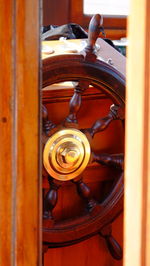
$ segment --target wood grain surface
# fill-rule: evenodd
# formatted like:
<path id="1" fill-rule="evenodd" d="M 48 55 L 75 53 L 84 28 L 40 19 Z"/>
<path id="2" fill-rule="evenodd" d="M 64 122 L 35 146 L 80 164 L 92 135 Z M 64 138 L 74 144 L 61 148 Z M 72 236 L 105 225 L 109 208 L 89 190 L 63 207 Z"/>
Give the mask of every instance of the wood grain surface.
<path id="1" fill-rule="evenodd" d="M 124 264 L 126 266 L 134 265 L 139 266 L 146 266 L 150 265 L 150 63 L 150 36 L 149 32 L 150 26 L 150 3 L 148 0 L 142 1 L 131 0 L 131 13 L 129 18 L 128 31 L 129 42 L 127 72 L 127 94 L 126 129 L 126 163 L 125 186 L 125 212 L 125 236 L 124 241 L 125 245 Z M 139 25 L 137 30 L 134 29 Z"/>
<path id="2" fill-rule="evenodd" d="M 13 217 L 12 206 L 12 183 L 13 179 L 12 177 L 13 173 L 12 164 L 13 160 L 12 145 L 13 145 L 12 132 L 14 132 L 14 125 L 13 127 L 14 120 L 13 113 L 14 111 L 12 102 L 14 98 L 14 87 L 13 80 L 14 82 L 13 71 L 13 63 L 12 65 L 13 51 L 12 44 L 11 42 L 13 38 L 13 24 L 12 26 L 13 16 L 12 12 L 13 4 L 13 0 L 8 0 L 7 4 L 2 1 L 0 1 L 0 40 L 0 71 L 1 75 L 0 82 L 0 143 L 0 200 L 1 198 L 0 207 L 0 265 L 11 265 L 13 258 L 12 252 L 14 252 L 12 245 L 12 238 L 13 240 L 12 232 L 13 222 L 12 215 Z M 8 29 L 6 34 L 4 30 L 4 26 Z M 8 19 L 6 21 L 6 14 L 8 15 Z"/>
<path id="3" fill-rule="evenodd" d="M 20 0 L 14 1 L 8 0 L 7 2 L 0 1 L 0 69 L 1 76 L 0 83 L 0 156 L 0 196 L 1 200 L 0 207 L 0 265 L 5 266 L 13 265 L 24 266 L 29 266 L 41 265 L 40 260 L 40 247 L 41 243 L 40 234 L 40 208 L 41 204 L 39 170 L 39 155 L 40 151 L 39 146 L 39 85 L 39 61 L 40 55 L 39 42 L 39 24 L 40 20 L 39 15 L 39 1 L 24 1 Z"/>
<path id="4" fill-rule="evenodd" d="M 113 259 L 107 249 L 105 241 L 97 235 L 93 237 L 78 244 L 71 246 L 61 248 L 49 249 L 45 255 L 45 261 L 44 266 L 98 266 L 122 266 L 123 261 L 117 261 Z M 122 246 L 123 243 L 123 229 L 122 225 L 123 217 L 121 214 L 113 224 L 113 234 L 117 240 Z"/>

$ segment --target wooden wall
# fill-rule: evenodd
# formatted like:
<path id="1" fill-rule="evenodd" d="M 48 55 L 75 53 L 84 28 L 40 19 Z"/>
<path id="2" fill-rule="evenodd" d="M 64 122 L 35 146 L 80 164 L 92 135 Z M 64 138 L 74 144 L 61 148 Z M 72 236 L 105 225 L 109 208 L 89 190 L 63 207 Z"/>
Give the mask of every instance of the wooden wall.
<path id="1" fill-rule="evenodd" d="M 104 240 L 98 236 L 95 236 L 91 238 L 78 244 L 76 244 L 72 246 L 60 248 L 50 249 L 45 254 L 45 261 L 44 266 L 98 266 L 122 266 L 124 262 L 120 261 L 117 261 L 112 258 L 107 249 L 106 244 Z M 122 246 L 123 243 L 123 217 L 124 216 L 120 215 L 113 224 L 113 235 Z"/>
<path id="2" fill-rule="evenodd" d="M 15 1 L 11 0 L 6 1 L 0 0 L 0 266 L 12 266 L 16 265 L 21 266 L 29 266 L 41 265 L 41 235 L 40 231 L 41 217 L 41 204 L 39 164 L 39 156 L 40 152 L 39 145 L 40 126 L 39 97 L 39 69 L 40 47 L 40 18 L 39 14 L 40 6 L 40 1 L 20 0 Z"/>

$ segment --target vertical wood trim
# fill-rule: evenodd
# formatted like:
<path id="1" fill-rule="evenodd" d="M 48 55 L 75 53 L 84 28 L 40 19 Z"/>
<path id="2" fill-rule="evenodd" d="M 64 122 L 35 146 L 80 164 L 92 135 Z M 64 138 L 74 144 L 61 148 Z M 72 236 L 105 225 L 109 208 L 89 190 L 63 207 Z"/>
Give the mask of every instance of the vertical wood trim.
<path id="1" fill-rule="evenodd" d="M 16 162 L 17 166 L 16 195 L 16 265 L 20 266 L 31 265 L 29 266 L 39 265 L 39 255 L 40 255 L 38 242 L 40 242 L 39 235 L 39 204 L 41 196 L 40 189 L 39 178 L 39 107 L 39 39 L 39 1 L 35 0 L 16 0 L 16 86 L 17 108 L 17 119 L 16 123 L 17 131 L 17 158 Z"/>
<path id="2" fill-rule="evenodd" d="M 150 12 L 150 7 L 149 0 L 132 0 L 128 26 L 129 49 L 128 50 L 127 78 L 126 111 L 126 160 L 125 183 L 125 213 L 124 226 L 125 230 L 124 237 L 124 266 L 137 265 L 148 266 L 150 261 L 148 257 L 150 253 L 150 199 L 149 195 L 150 189 L 150 167 L 149 163 L 150 149 L 149 139 L 150 133 L 150 94 L 149 90 L 150 84 L 150 33 L 149 35 L 150 27 L 150 20 L 149 16 Z"/>
<path id="3" fill-rule="evenodd" d="M 7 2 L 0 0 L 0 265 L 11 265 L 12 259 L 12 208 L 12 163 L 13 159 L 12 154 L 12 149 L 13 115 L 13 95 L 14 91 L 13 76 L 13 48 L 12 44 L 13 32 L 12 26 L 13 20 L 13 16 L 12 12 L 13 8 L 13 0 L 8 0 Z M 6 31 L 3 29 L 7 29 Z"/>
<path id="4" fill-rule="evenodd" d="M 40 129 L 40 125 L 39 78 L 39 64 L 40 48 L 39 44 L 40 20 L 40 0 L 15 0 L 10 0 L 6 1 L 0 0 L 0 74 L 0 137 L 0 200 L 0 265 L 5 266 L 13 265 L 22 266 L 41 265 L 41 234 L 40 230 L 41 226 L 41 187 L 39 162 L 40 160 L 40 145 L 39 141 Z"/>

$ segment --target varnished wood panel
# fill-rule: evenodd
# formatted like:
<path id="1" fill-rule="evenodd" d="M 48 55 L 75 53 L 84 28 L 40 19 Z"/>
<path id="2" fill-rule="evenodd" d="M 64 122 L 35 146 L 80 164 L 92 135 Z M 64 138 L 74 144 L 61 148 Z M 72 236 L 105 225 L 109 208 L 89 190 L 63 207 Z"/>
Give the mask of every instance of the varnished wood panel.
<path id="1" fill-rule="evenodd" d="M 104 240 L 97 235 L 87 240 L 75 245 L 61 248 L 49 249 L 45 255 L 45 261 L 44 266 L 97 266 L 120 266 L 122 265 L 122 261 L 115 261 L 111 256 L 107 250 L 106 244 Z M 122 245 L 123 241 L 122 219 L 123 219 L 122 215 L 117 218 L 117 219 L 113 224 L 113 234 L 119 243 Z"/>
<path id="2" fill-rule="evenodd" d="M 14 110 L 13 105 L 14 94 L 13 71 L 13 65 L 12 61 L 13 57 L 13 48 L 11 40 L 13 39 L 13 30 L 12 26 L 13 20 L 13 15 L 12 11 L 13 7 L 13 0 L 8 0 L 7 3 L 1 0 L 0 3 L 0 61 L 0 126 L 0 188 L 0 265 L 11 265 L 13 258 L 14 249 L 12 245 L 12 229 L 14 225 L 12 219 L 12 192 L 12 182 L 14 174 L 12 172 L 12 167 L 13 155 L 12 148 L 13 142 L 12 137 L 12 133 L 14 133 L 14 127 L 13 125 L 14 121 L 13 114 Z M 7 35 L 4 29 L 4 28 L 7 28 Z"/>
<path id="3" fill-rule="evenodd" d="M 1 74 L 0 79 L 0 143 L 0 196 L 1 200 L 0 205 L 0 265 L 4 266 L 15 265 L 21 266 L 26 265 L 41 265 L 40 261 L 40 246 L 41 242 L 40 233 L 40 222 L 41 218 L 40 207 L 40 192 L 39 155 L 39 126 L 40 122 L 39 93 L 39 44 L 40 20 L 39 13 L 40 1 L 24 1 L 20 0 L 14 1 L 9 0 L 7 1 L 0 1 L 0 71 Z"/>
<path id="4" fill-rule="evenodd" d="M 40 194 L 39 154 L 40 150 L 39 139 L 40 125 L 39 121 L 40 117 L 39 108 L 39 53 L 40 49 L 39 44 L 39 34 L 40 28 L 39 24 L 40 20 L 39 15 L 39 1 L 34 0 L 30 1 L 20 1 L 16 1 L 16 34 L 17 32 L 16 41 L 16 79 L 17 115 L 16 120 L 17 142 L 17 154 L 16 163 L 17 167 L 16 194 L 16 254 L 17 265 L 33 265 L 40 264 L 39 260 L 40 256 L 39 246 L 40 242 L 39 233 L 39 222 L 42 217 L 39 217 L 40 199 L 41 192 Z"/>
<path id="5" fill-rule="evenodd" d="M 126 163 L 125 186 L 125 233 L 124 242 L 125 248 L 124 265 L 129 266 L 133 265 L 140 266 L 146 266 L 150 265 L 150 184 L 150 140 L 149 142 L 150 134 L 150 63 L 150 31 L 149 33 L 150 25 L 150 3 L 148 0 L 144 1 L 140 0 L 138 2 L 135 0 L 131 0 L 131 14 L 129 20 L 129 28 L 128 32 L 129 42 L 128 56 L 127 75 L 127 100 L 126 123 Z M 138 24 L 138 31 L 135 30 Z"/>
<path id="6" fill-rule="evenodd" d="M 73 220 L 76 221 L 76 217 L 80 217 L 83 212 L 85 204 L 80 200 L 74 184 L 62 184 L 62 186 L 58 192 L 58 202 L 56 206 L 56 201 L 50 205 L 56 209 L 53 209 L 53 214 L 56 222 L 63 221 L 72 217 Z M 96 90 L 91 90 L 91 96 L 84 95 L 82 103 L 81 108 L 78 115 L 79 128 L 91 128 L 91 126 L 99 117 L 104 117 L 108 114 L 112 101 L 109 101 L 102 93 L 94 95 Z M 52 88 L 49 88 L 49 92 L 43 91 L 43 102 L 46 106 L 48 111 L 48 119 L 53 122 L 57 125 L 61 123 L 67 116 L 69 112 L 69 100 L 71 96 L 69 98 L 69 92 L 62 88 L 62 93 L 60 87 L 53 92 L 50 90 L 56 86 L 52 86 Z M 92 150 L 98 150 L 112 153 L 119 152 L 119 150 L 116 150 L 116 144 L 120 144 L 122 146 L 123 143 L 120 138 L 117 137 L 117 133 L 120 131 L 116 125 L 114 120 L 110 127 L 109 126 L 110 131 L 101 132 L 98 139 L 96 141 L 96 135 L 92 143 Z M 104 199 L 104 193 L 103 189 L 105 186 L 101 189 L 101 185 L 100 182 L 95 182 L 95 173 L 91 172 L 91 176 L 88 177 L 90 182 L 88 182 L 92 190 L 92 194 L 100 200 Z M 52 236 L 47 240 L 44 236 L 44 241 L 59 242 L 61 235 L 58 228 L 57 235 L 57 240 Z M 95 252 L 96 256 L 92 256 L 93 264 L 97 263 L 98 261 L 99 250 L 97 250 L 97 246 L 95 246 Z M 60 263 L 69 263 L 75 258 L 71 257 L 68 262 L 66 254 L 65 257 L 61 258 Z M 53 265 L 57 265 L 59 262 L 59 257 L 57 257 L 52 262 L 50 254 L 49 258 L 49 262 Z M 83 256 L 82 265 L 86 260 L 86 248 L 82 248 L 82 253 L 80 252 Z M 108 175 L 109 179 L 111 176 L 116 177 L 115 172 L 111 169 Z M 73 234 L 77 235 L 78 229 L 76 227 L 73 231 Z M 111 179 L 109 184 L 102 179 L 105 185 L 112 185 Z M 76 264 L 80 263 L 80 255 L 78 257 Z M 56 71 L 55 75 L 59 76 L 59 71 Z M 103 257 L 102 264 L 105 260 L 105 253 Z M 49 78 L 51 74 L 49 70 L 49 76 L 47 74 L 47 79 Z M 109 263 L 114 260 L 111 257 L 110 261 L 108 258 Z M 66 231 L 63 236 L 66 240 Z M 44 186 L 48 188 L 45 181 Z M 43 82 L 43 84 L 48 84 L 48 82 Z M 44 62 L 50 62 L 48 59 Z M 72 70 L 68 68 L 68 72 Z M 103 136 L 103 140 L 99 138 Z M 94 246 L 93 242 L 89 243 L 91 244 Z M 87 90 L 86 93 L 87 95 L 89 90 Z M 62 96 L 59 96 L 60 91 Z M 59 249 L 57 249 L 59 255 Z M 51 229 L 54 230 L 53 226 Z M 58 58 L 53 60 L 58 60 Z M 87 177 L 85 173 L 85 178 Z M 120 233 L 119 228 L 117 228 Z M 43 76 L 45 81 L 44 74 Z M 119 124 L 122 126 L 122 123 Z M 99 173 L 98 168 L 97 171 Z"/>

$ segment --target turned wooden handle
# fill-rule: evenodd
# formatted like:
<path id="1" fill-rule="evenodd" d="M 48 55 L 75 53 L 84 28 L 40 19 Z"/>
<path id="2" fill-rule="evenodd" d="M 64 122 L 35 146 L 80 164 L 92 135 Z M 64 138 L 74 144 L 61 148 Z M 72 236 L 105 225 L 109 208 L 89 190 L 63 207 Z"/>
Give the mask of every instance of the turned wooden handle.
<path id="1" fill-rule="evenodd" d="M 123 256 L 123 252 L 121 246 L 119 244 L 112 235 L 112 227 L 110 223 L 109 225 L 108 225 L 101 229 L 100 233 L 99 231 L 100 236 L 104 238 L 106 242 L 108 249 L 113 258 L 117 260 L 121 260 Z"/>
<path id="2" fill-rule="evenodd" d="M 88 45 L 92 47 L 90 48 L 94 48 L 95 44 L 96 41 L 99 35 L 103 21 L 103 17 L 101 15 L 97 14 L 93 16 L 91 20 L 89 25 L 88 36 Z"/>
<path id="3" fill-rule="evenodd" d="M 108 249 L 113 258 L 117 260 L 121 260 L 123 256 L 123 252 L 121 247 L 117 241 L 116 241 L 112 235 L 108 236 L 105 237 L 105 238 Z"/>

